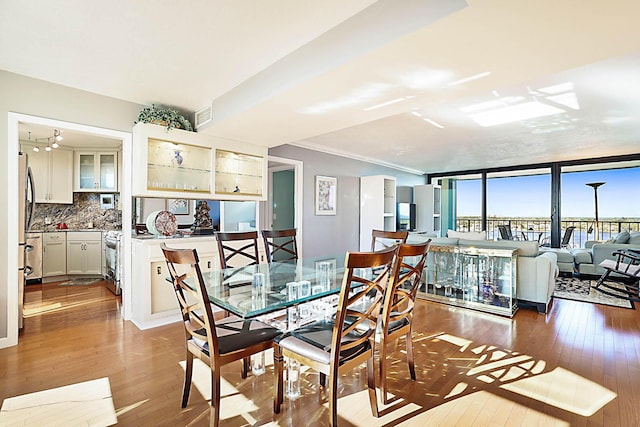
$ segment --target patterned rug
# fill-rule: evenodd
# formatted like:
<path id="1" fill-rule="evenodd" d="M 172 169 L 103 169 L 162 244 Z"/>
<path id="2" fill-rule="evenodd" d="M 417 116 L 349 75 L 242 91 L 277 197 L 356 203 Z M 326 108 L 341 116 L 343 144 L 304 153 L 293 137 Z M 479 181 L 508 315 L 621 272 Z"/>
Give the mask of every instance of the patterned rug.
<path id="1" fill-rule="evenodd" d="M 606 295 L 593 288 L 598 280 L 588 279 L 584 280 L 577 278 L 558 277 L 556 280 L 556 289 L 554 293 L 554 297 L 573 300 L 626 308 L 633 309 L 635 308 L 632 302 Z M 606 283 L 621 289 L 623 288 L 619 283 L 615 282 L 606 281 Z"/>

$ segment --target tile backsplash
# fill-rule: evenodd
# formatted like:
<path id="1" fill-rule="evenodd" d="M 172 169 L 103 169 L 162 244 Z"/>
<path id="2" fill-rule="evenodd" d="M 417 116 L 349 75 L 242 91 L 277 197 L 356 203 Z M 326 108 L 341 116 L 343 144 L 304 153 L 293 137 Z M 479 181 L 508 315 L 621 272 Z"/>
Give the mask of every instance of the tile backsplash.
<path id="1" fill-rule="evenodd" d="M 102 209 L 100 205 L 100 193 L 88 193 L 78 192 L 73 194 L 73 204 L 57 204 L 37 203 L 35 209 L 31 230 L 37 230 L 50 231 L 55 230 L 58 223 L 65 223 L 70 230 L 77 230 L 93 228 L 100 230 L 118 230 L 122 228 L 122 212 L 116 209 Z M 50 224 L 45 224 L 48 217 Z M 116 193 L 116 201 L 119 195 Z"/>

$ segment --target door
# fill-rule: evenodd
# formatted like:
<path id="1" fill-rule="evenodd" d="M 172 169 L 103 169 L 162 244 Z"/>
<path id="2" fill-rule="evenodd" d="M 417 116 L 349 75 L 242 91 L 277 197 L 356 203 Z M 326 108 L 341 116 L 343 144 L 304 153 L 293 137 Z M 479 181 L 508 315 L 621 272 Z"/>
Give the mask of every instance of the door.
<path id="1" fill-rule="evenodd" d="M 278 230 L 295 228 L 295 178 L 294 169 L 288 170 L 276 171 L 272 173 L 272 202 L 271 206 L 272 210 L 272 229 Z"/>

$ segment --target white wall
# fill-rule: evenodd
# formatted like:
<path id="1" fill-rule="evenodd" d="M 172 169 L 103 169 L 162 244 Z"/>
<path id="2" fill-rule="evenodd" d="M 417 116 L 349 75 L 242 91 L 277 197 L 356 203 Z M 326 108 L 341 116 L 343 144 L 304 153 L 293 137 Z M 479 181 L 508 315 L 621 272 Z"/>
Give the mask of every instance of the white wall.
<path id="1" fill-rule="evenodd" d="M 130 133 L 138 112 L 144 106 L 66 87 L 6 72 L 0 70 L 0 138 L 0 147 L 3 154 L 0 158 L 0 188 L 6 189 L 16 185 L 17 167 L 17 141 L 15 147 L 9 145 L 8 113 L 13 112 L 81 124 L 122 131 Z M 13 294 L 13 289 L 17 289 L 17 245 L 12 244 L 17 241 L 17 214 L 15 209 L 0 209 L 0 271 L 2 275 L 0 282 L 0 348 L 13 344 L 17 338 L 16 331 L 8 330 L 10 313 L 17 313 L 17 309 L 9 304 L 8 297 Z M 0 206 L 16 206 L 17 198 L 9 197 L 9 193 L 17 197 L 17 191 L 4 191 L 0 192 Z"/>
<path id="2" fill-rule="evenodd" d="M 425 177 L 370 163 L 351 159 L 345 157 L 328 154 L 291 145 L 269 148 L 269 154 L 274 156 L 303 161 L 304 165 L 303 190 L 303 232 L 304 238 L 301 244 L 305 257 L 312 257 L 343 253 L 349 250 L 359 250 L 360 176 L 377 175 L 391 175 L 397 178 L 397 186 L 411 186 L 425 183 Z M 316 216 L 314 203 L 315 183 L 315 175 L 337 177 L 337 216 Z"/>

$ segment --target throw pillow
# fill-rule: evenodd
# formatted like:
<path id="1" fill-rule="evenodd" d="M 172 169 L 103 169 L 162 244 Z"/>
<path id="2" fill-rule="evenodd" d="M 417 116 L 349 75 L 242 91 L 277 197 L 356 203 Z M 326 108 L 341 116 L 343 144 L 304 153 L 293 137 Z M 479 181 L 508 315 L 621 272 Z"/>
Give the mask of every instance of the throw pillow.
<path id="1" fill-rule="evenodd" d="M 615 243 L 622 244 L 627 243 L 630 237 L 630 233 L 626 230 L 624 230 L 618 234 L 615 239 Z"/>
<path id="2" fill-rule="evenodd" d="M 627 243 L 630 244 L 636 245 L 640 245 L 640 232 L 631 232 L 630 235 L 630 237 Z"/>

